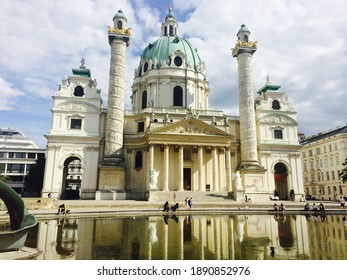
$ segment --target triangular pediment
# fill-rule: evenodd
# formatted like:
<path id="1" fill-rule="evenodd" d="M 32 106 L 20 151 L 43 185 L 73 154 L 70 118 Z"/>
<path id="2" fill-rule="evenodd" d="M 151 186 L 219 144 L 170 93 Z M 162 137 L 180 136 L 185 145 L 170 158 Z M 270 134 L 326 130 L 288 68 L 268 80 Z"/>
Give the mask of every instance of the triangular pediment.
<path id="1" fill-rule="evenodd" d="M 191 118 L 184 119 L 171 124 L 167 124 L 162 127 L 154 129 L 153 131 L 148 132 L 148 134 L 160 134 L 182 135 L 187 134 L 185 135 L 207 136 L 232 137 L 232 135 L 212 125 L 210 125 L 200 120 L 193 117 L 189 117 Z"/>

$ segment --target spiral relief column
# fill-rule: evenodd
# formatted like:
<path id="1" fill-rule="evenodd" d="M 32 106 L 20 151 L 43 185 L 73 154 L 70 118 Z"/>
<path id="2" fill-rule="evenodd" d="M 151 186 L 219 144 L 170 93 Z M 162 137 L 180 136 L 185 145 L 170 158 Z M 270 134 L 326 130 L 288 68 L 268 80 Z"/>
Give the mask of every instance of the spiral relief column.
<path id="1" fill-rule="evenodd" d="M 120 9 L 113 19 L 114 23 L 114 28 L 109 28 L 108 36 L 111 49 L 109 80 L 108 103 L 108 109 L 106 121 L 105 144 L 104 159 L 105 163 L 108 163 L 112 165 L 120 165 L 124 161 L 123 142 L 124 116 L 124 104 L 125 82 L 126 49 L 129 45 L 130 37 L 130 29 L 125 29 L 126 19 Z"/>
<path id="2" fill-rule="evenodd" d="M 239 95 L 240 127 L 241 153 L 241 166 L 245 168 L 249 168 L 253 166 L 259 166 L 257 151 L 257 145 L 256 128 L 254 104 L 253 85 L 252 60 L 253 54 L 257 50 L 256 42 L 249 42 L 249 37 L 250 33 L 245 25 L 242 25 L 237 35 L 238 39 L 235 47 L 233 50 L 233 56 L 238 58 L 238 83 Z"/>
<path id="3" fill-rule="evenodd" d="M 238 168 L 242 176 L 242 188 L 237 189 L 234 185 L 234 190 L 238 201 L 243 195 L 252 192 L 257 193 L 263 190 L 263 182 L 265 169 L 259 164 L 258 156 L 256 118 L 254 102 L 253 83 L 253 77 L 252 58 L 257 49 L 257 42 L 249 41 L 250 32 L 246 26 L 242 24 L 240 29 L 237 34 L 237 41 L 235 46 L 232 50 L 232 55 L 237 58 L 238 64 L 238 82 L 240 121 L 240 135 L 241 157 L 241 162 Z"/>
<path id="4" fill-rule="evenodd" d="M 130 28 L 126 29 L 126 24 L 127 20 L 122 11 L 119 10 L 113 19 L 114 27 L 109 27 L 108 34 L 108 38 L 111 49 L 109 80 L 108 103 L 105 133 L 105 145 L 103 161 L 100 167 L 99 180 L 99 191 L 97 194 L 97 199 L 109 198 L 116 199 L 125 199 L 126 195 L 124 190 L 125 180 L 124 151 L 123 145 L 124 115 L 125 78 L 126 74 L 125 68 L 126 62 L 126 49 L 129 45 L 130 41 Z M 109 189 L 113 192 L 108 193 Z"/>

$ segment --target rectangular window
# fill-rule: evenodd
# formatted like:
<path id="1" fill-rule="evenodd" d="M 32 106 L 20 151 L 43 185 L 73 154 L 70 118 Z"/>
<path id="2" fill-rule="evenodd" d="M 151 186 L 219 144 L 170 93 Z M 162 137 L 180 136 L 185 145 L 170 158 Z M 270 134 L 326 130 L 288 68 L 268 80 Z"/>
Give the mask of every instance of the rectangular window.
<path id="1" fill-rule="evenodd" d="M 17 152 L 10 152 L 9 154 L 9 158 L 25 158 L 26 154 L 27 153 Z"/>
<path id="2" fill-rule="evenodd" d="M 320 150 L 320 148 L 316 148 L 316 153 L 317 155 L 321 153 Z"/>
<path id="3" fill-rule="evenodd" d="M 274 132 L 274 138 L 277 139 L 283 139 L 283 131 L 278 129 L 275 129 Z"/>
<path id="4" fill-rule="evenodd" d="M 138 132 L 144 132 L 144 122 L 138 122 Z"/>
<path id="5" fill-rule="evenodd" d="M 7 172 L 10 173 L 23 173 L 24 171 L 24 169 L 25 165 L 23 164 L 8 164 L 7 168 Z"/>
<path id="6" fill-rule="evenodd" d="M 142 153 L 141 151 L 137 151 L 135 155 L 135 169 L 141 169 L 142 167 Z"/>
<path id="7" fill-rule="evenodd" d="M 1 163 L 0 166 L 0 173 L 5 173 L 6 165 L 5 163 Z"/>
<path id="8" fill-rule="evenodd" d="M 73 129 L 81 129 L 82 125 L 82 120 L 80 119 L 71 119 L 70 128 Z"/>
<path id="9" fill-rule="evenodd" d="M 331 171 L 332 175 L 332 180 L 335 180 L 335 172 L 333 171 Z"/>
<path id="10" fill-rule="evenodd" d="M 330 180 L 329 173 L 330 172 L 326 172 L 326 177 L 328 182 Z"/>
<path id="11" fill-rule="evenodd" d="M 312 195 L 316 195 L 316 188 L 314 187 L 312 187 Z"/>
<path id="12" fill-rule="evenodd" d="M 7 158 L 7 154 L 8 156 L 7 152 L 0 152 L 0 158 Z"/>
<path id="13" fill-rule="evenodd" d="M 36 157 L 36 153 L 28 153 L 28 158 L 33 159 L 37 158 Z"/>
<path id="14" fill-rule="evenodd" d="M 45 153 L 38 153 L 37 156 L 38 159 L 42 159 L 45 158 Z"/>
<path id="15" fill-rule="evenodd" d="M 312 157 L 312 150 L 309 150 L 309 156 Z"/>

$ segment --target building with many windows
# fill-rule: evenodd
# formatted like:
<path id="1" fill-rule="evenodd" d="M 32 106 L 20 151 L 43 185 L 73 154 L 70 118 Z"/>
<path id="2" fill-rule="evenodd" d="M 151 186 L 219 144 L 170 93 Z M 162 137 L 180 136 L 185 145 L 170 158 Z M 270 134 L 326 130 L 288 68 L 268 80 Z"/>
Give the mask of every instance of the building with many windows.
<path id="1" fill-rule="evenodd" d="M 72 75 L 64 77 L 58 91 L 53 95 L 52 126 L 46 137 L 48 141 L 43 196 L 51 192 L 59 198 L 70 198 L 72 187 L 79 191 L 79 197 L 86 199 L 133 199 L 166 200 L 175 192 L 179 201 L 194 192 L 210 197 L 212 193 L 218 193 L 218 197 L 232 194 L 236 200 L 241 200 L 246 195 L 256 200 L 269 200 L 276 190 L 281 199 L 288 199 L 291 189 L 299 196 L 304 194 L 301 173 L 300 146 L 297 133 L 296 113 L 289 101 L 287 94 L 279 90 L 280 86 L 272 84 L 268 79 L 255 98 L 253 86 L 252 59 L 257 49 L 257 41 L 251 41 L 249 30 L 243 23 L 236 34 L 235 43 L 228 62 L 238 68 L 238 84 L 239 116 L 228 116 L 221 111 L 210 109 L 208 99 L 211 92 L 206 73 L 206 65 L 190 42 L 179 36 L 179 27 L 170 7 L 161 28 L 161 36 L 144 48 L 135 71 L 130 96 L 133 105 L 129 111 L 124 109 L 126 52 L 130 44 L 131 28 L 126 28 L 127 20 L 120 9 L 113 18 L 113 27 L 109 27 L 107 35 L 111 50 L 107 110 L 104 107 L 100 92 L 83 58 L 80 67 L 72 70 Z M 69 165 L 79 160 L 80 172 L 78 185 L 72 186 L 68 176 Z"/>
<path id="2" fill-rule="evenodd" d="M 0 170 L 1 174 L 9 178 L 9 186 L 15 189 L 18 193 L 22 193 L 24 186 L 25 178 L 28 173 L 32 167 L 36 164 L 37 159 L 45 157 L 45 149 L 41 149 L 31 140 L 26 137 L 23 133 L 16 129 L 10 128 L 0 128 Z"/>
<path id="3" fill-rule="evenodd" d="M 339 176 L 339 171 L 343 169 L 342 163 L 344 163 L 347 156 L 347 126 L 337 128 L 308 137 L 302 137 L 300 141 L 302 145 L 301 154 L 302 156 L 303 176 L 304 185 L 306 196 L 318 199 L 324 199 L 333 200 L 338 199 L 342 196 L 347 196 L 347 191 L 346 184 L 344 184 Z"/>

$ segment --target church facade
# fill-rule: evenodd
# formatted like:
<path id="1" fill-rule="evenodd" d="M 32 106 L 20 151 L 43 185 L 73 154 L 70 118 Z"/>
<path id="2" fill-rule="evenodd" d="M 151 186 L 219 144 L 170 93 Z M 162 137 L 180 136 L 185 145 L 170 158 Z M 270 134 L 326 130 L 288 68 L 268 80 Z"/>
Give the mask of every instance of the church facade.
<path id="1" fill-rule="evenodd" d="M 250 30 L 243 24 L 237 34 L 237 39 L 231 55 L 238 61 L 238 88 L 240 116 L 229 116 L 220 111 L 209 109 L 208 97 L 211 93 L 205 71 L 206 65 L 191 44 L 179 35 L 179 27 L 170 7 L 161 28 L 161 36 L 145 48 L 140 58 L 139 65 L 135 70 L 131 96 L 132 107 L 129 111 L 124 109 L 126 50 L 130 44 L 131 30 L 126 27 L 128 21 L 120 9 L 113 19 L 113 27 L 109 27 L 108 38 L 111 49 L 107 110 L 104 106 L 97 84 L 84 64 L 73 70 L 73 74 L 65 78 L 53 98 L 51 130 L 47 134 L 47 154 L 44 184 L 42 196 L 52 193 L 63 199 L 75 198 L 88 199 L 137 199 L 158 200 L 172 193 L 182 197 L 190 196 L 193 192 L 198 193 L 227 195 L 236 200 L 240 200 L 246 195 L 255 200 L 267 200 L 274 195 L 287 200 L 292 190 L 298 197 L 304 194 L 296 116 L 286 94 L 268 80 L 255 97 L 253 90 L 252 58 L 257 49 L 257 43 L 250 40 Z"/>

